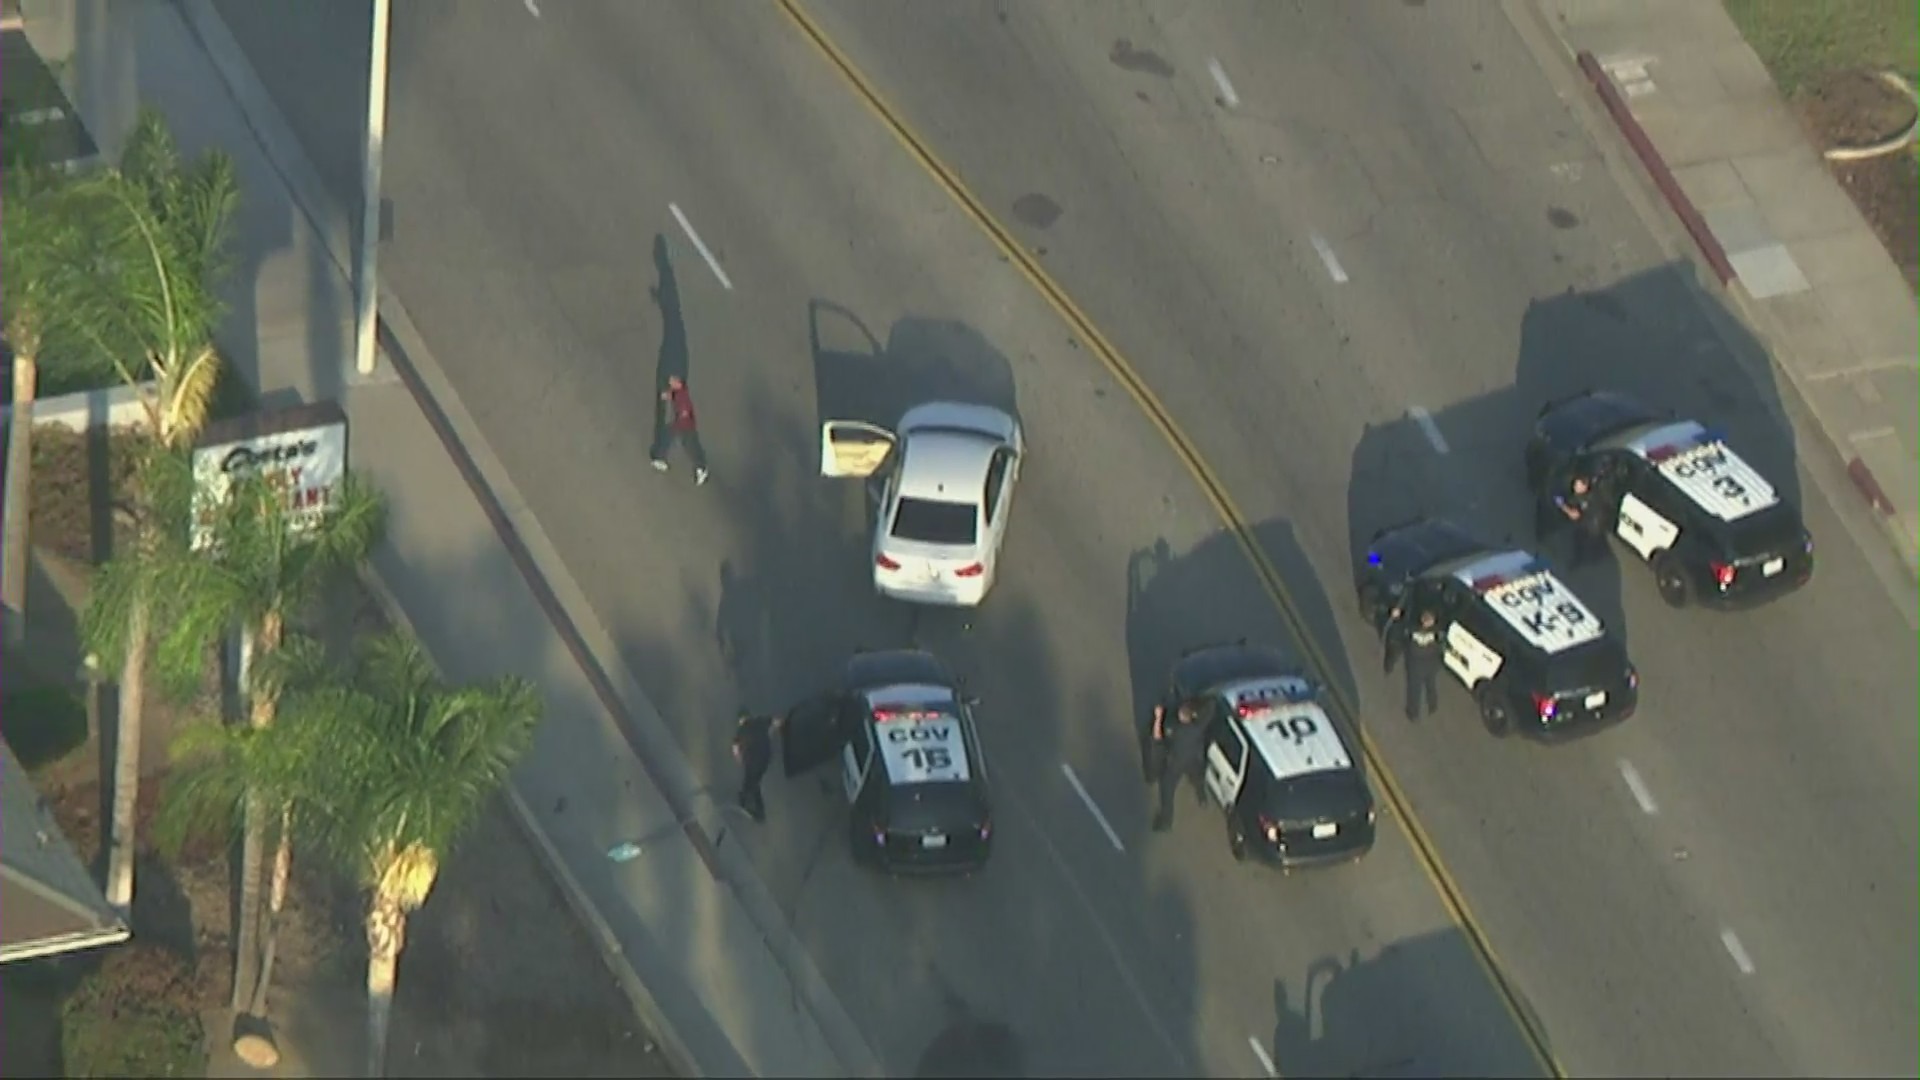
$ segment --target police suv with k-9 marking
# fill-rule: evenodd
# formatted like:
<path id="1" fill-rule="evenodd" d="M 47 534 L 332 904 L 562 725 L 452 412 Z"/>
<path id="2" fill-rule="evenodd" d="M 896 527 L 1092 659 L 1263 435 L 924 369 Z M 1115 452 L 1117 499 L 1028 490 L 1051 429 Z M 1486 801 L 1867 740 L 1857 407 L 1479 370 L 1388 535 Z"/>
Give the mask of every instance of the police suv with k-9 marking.
<path id="1" fill-rule="evenodd" d="M 981 868 L 990 856 L 993 830 L 985 764 L 972 717 L 973 698 L 964 692 L 960 680 L 930 653 L 914 650 L 858 652 L 847 664 L 838 686 L 789 710 L 783 734 L 784 769 L 791 778 L 838 759 L 841 782 L 851 809 L 848 838 L 855 861 L 895 873 L 965 873 Z"/>
<path id="2" fill-rule="evenodd" d="M 1359 859 L 1370 851 L 1375 839 L 1375 803 L 1352 746 L 1325 707 L 1323 687 L 1275 651 L 1236 642 L 1191 649 L 1174 665 L 1165 699 L 1169 717 L 1179 702 L 1197 704 L 1206 739 L 1204 783 L 1208 798 L 1225 812 L 1230 850 L 1237 860 L 1254 858 L 1285 870 Z"/>
<path id="3" fill-rule="evenodd" d="M 1590 392 L 1543 406 L 1525 452 L 1529 485 L 1541 500 L 1573 474 L 1589 477 L 1614 536 L 1651 566 L 1661 597 L 1674 608 L 1691 602 L 1720 609 L 1755 605 L 1796 590 L 1811 580 L 1814 544 L 1797 510 L 1781 498 L 1773 485 L 1725 443 L 1719 434 L 1697 422 L 1661 414 L 1635 400 L 1614 392 Z"/>
<path id="4" fill-rule="evenodd" d="M 1409 618 L 1424 610 L 1433 610 L 1444 637 L 1444 665 L 1472 693 L 1487 731 L 1498 737 L 1512 730 L 1540 741 L 1557 741 L 1584 735 L 1628 718 L 1637 707 L 1638 676 L 1621 642 L 1543 560 L 1528 551 L 1489 546 L 1445 519 L 1426 518 L 1375 533 L 1358 570 L 1356 585 L 1360 613 L 1383 635 L 1396 609 Z"/>

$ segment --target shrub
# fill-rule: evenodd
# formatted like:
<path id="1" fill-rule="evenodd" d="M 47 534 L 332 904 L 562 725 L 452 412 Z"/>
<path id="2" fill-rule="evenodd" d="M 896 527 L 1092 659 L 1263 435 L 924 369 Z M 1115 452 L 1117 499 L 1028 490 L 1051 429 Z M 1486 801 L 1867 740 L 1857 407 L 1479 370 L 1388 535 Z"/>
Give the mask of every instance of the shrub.
<path id="1" fill-rule="evenodd" d="M 109 949 L 97 969 L 85 976 L 62 1006 L 62 1053 L 67 1077 L 176 1077 L 205 1075 L 204 1034 L 193 968 L 174 952 L 153 944 L 132 941 Z"/>

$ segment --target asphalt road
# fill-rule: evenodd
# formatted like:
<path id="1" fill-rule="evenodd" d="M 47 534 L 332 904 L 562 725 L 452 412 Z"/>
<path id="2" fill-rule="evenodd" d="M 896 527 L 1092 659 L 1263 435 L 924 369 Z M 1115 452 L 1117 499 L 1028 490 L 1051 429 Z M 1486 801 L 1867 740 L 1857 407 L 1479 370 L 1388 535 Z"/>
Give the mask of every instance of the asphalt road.
<path id="1" fill-rule="evenodd" d="M 1389 4 L 810 5 L 827 30 L 1137 367 L 1245 510 L 1397 776 L 1568 1070 L 1577 1074 L 1912 1074 L 1915 1067 L 1916 692 L 1910 629 L 1815 486 L 1765 364 L 1713 336 L 1684 268 L 1672 267 L 1497 6 Z M 1515 1074 L 1530 1067 L 1522 1044 L 1395 828 L 1360 866 L 1283 882 L 1232 866 L 1215 822 L 1186 803 L 1174 838 L 1150 837 L 1130 734 L 1142 688 L 1179 644 L 1244 633 L 1284 641 L 1281 623 L 1174 457 L 1115 382 L 773 9 L 756 5 L 456 4 L 396 6 L 386 188 L 395 206 L 385 271 L 689 752 L 725 784 L 724 725 L 736 703 L 773 708 L 825 677 L 847 648 L 917 638 L 969 673 L 986 698 L 984 740 L 1007 808 L 993 872 L 960 886 L 878 882 L 847 867 L 826 797 L 809 782 L 773 792 L 776 819 L 755 854 L 823 970 L 893 1069 L 908 1070 L 939 1033 L 970 1018 L 1010 1026 L 1032 1072 L 1245 1074 L 1257 1040 L 1288 1074 Z M 1420 510 L 1443 510 L 1493 535 L 1527 533 L 1515 459 L 1524 422 L 1547 395 L 1592 384 L 1618 386 L 1717 420 L 1800 501 L 1823 548 L 1815 586 L 1779 605 L 1732 618 L 1665 610 L 1635 565 L 1575 571 L 1573 584 L 1624 631 L 1645 679 L 1641 716 L 1607 736 L 1549 752 L 1486 740 L 1457 692 L 1436 719 L 1407 727 L 1346 592 L 1355 537 Z M 909 618 L 865 589 L 857 493 L 814 479 L 815 423 L 861 375 L 893 388 L 950 385 L 1015 399 L 1032 443 L 1001 582 L 977 618 Z M 330 183 L 353 193 L 363 7 L 220 5 Z M 708 488 L 645 470 L 651 391 L 666 369 L 688 371 L 716 472 Z M 1060 773 L 1067 763 L 1125 844 L 1117 853 Z M 674 220 L 680 208 L 724 270 L 724 285 Z"/>

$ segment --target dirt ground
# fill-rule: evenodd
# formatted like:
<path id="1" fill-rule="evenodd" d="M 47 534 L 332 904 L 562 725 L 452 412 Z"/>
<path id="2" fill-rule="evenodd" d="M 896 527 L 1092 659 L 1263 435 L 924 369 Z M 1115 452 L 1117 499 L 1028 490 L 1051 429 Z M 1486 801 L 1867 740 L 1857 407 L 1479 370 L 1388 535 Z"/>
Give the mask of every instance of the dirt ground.
<path id="1" fill-rule="evenodd" d="M 1796 106 L 1817 148 L 1863 147 L 1900 133 L 1914 120 L 1914 104 L 1866 71 L 1832 73 L 1813 81 Z M 1912 148 L 1859 163 L 1828 163 L 1831 170 L 1867 218 L 1910 283 L 1920 289 L 1920 161 Z"/>
<path id="2" fill-rule="evenodd" d="M 402 959 L 391 1041 L 390 1076 L 671 1077 L 673 1073 L 502 800 L 490 810 L 449 860 L 428 902 L 412 921 Z M 349 1075 L 361 1073 L 365 958 L 360 892 L 318 859 L 296 854 L 296 878 L 281 939 L 269 1008 L 283 1052 L 282 1075 Z M 225 1008 L 231 992 L 231 892 L 227 853 L 218 842 L 194 844 L 170 865 L 148 848 L 136 868 L 135 936 L 165 945 L 187 960 L 206 1010 Z M 85 743 L 34 771 L 37 785 L 78 852 L 89 859 L 101 850 L 102 799 L 98 741 L 91 733 Z M 48 560 L 61 587 L 29 602 L 29 625 L 72 626 L 70 607 L 84 603 L 85 567 L 56 557 Z M 149 820 L 166 782 L 165 736 L 190 710 L 159 706 L 150 714 L 143 762 L 142 818 Z M 362 632 L 383 622 L 371 600 L 357 590 L 338 615 L 341 628 Z M 55 546 L 85 550 L 84 535 L 50 528 Z M 53 512 L 38 525 L 84 520 L 84 515 Z M 24 1063 L 9 1050 L 9 1076 Z M 138 832 L 145 848 L 153 832 L 145 823 Z M 53 643 L 53 652 L 72 654 L 73 645 Z M 226 1040 L 229 1031 L 209 1031 L 210 1040 Z M 64 663 L 39 667 L 70 671 Z"/>

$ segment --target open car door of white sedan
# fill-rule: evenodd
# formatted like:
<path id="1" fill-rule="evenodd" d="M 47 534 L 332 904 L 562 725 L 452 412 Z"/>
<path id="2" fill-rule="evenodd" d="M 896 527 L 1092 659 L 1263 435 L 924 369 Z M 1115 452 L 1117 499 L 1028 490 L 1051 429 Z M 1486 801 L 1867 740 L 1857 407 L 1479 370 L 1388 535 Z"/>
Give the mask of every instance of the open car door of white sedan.
<path id="1" fill-rule="evenodd" d="M 865 478 L 871 476 L 882 464 L 895 447 L 897 438 L 894 433 L 876 425 L 854 420 L 831 420 L 823 424 L 821 432 L 821 476 L 833 478 Z"/>

